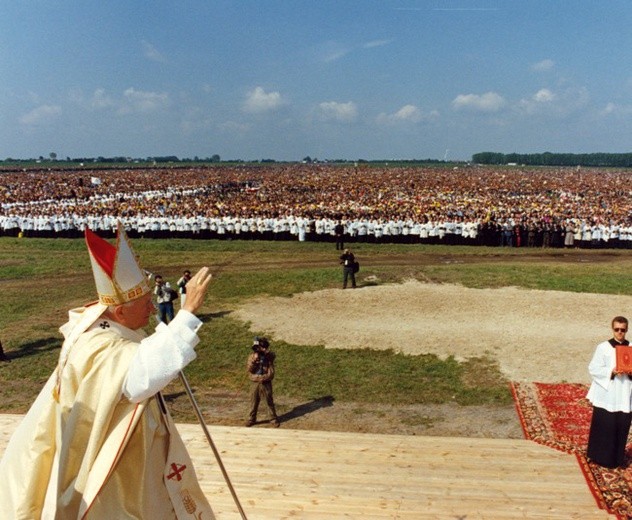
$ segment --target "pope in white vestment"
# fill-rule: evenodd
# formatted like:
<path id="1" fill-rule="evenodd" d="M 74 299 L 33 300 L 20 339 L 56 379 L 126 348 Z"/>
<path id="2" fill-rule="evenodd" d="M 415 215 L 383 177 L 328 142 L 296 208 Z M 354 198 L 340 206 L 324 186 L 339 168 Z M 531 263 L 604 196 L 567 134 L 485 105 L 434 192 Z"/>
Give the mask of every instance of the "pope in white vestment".
<path id="1" fill-rule="evenodd" d="M 189 281 L 187 305 L 169 325 L 160 324 L 153 335 L 147 337 L 142 329 L 154 313 L 149 284 L 132 251 L 123 229 L 119 224 L 116 248 L 87 230 L 86 237 L 100 302 L 70 312 L 69 321 L 60 329 L 65 338 L 57 367 L 13 436 L 0 462 L 3 484 L 0 488 L 0 516 L 3 520 L 68 519 L 213 519 L 213 512 L 199 486 L 191 460 L 159 392 L 196 356 L 194 348 L 199 341 L 196 331 L 202 324 L 193 314 L 202 304 L 210 278 L 207 267 L 202 269 Z"/>

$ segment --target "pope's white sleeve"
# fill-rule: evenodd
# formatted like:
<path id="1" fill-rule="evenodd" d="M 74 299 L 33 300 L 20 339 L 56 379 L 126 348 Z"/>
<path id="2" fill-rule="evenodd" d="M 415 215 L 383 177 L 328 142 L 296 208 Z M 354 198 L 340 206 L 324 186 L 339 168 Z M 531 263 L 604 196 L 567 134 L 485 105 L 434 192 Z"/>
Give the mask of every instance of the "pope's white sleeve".
<path id="1" fill-rule="evenodd" d="M 174 319 L 167 325 L 160 323 L 152 335 L 142 340 L 131 362 L 123 387 L 123 393 L 131 402 L 138 403 L 150 397 L 159 391 L 175 378 L 182 369 L 196 357 L 194 347 L 200 342 L 196 333 L 202 322 L 191 313 L 181 309 Z"/>

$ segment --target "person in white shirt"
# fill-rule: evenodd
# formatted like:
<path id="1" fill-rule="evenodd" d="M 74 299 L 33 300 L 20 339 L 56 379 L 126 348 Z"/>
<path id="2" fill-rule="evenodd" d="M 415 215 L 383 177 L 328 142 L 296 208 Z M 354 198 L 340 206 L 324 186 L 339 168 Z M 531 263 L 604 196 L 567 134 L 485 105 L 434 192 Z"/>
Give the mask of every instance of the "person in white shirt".
<path id="1" fill-rule="evenodd" d="M 618 346 L 628 346 L 629 342 L 625 338 L 628 328 L 628 319 L 622 316 L 617 316 L 612 321 L 613 338 L 598 344 L 588 367 L 592 382 L 586 398 L 594 405 L 587 448 L 587 457 L 591 461 L 607 468 L 626 467 L 625 449 L 632 419 L 631 407 L 632 391 L 632 373 L 623 371 L 617 365 L 616 350 Z"/>
<path id="2" fill-rule="evenodd" d="M 178 291 L 180 292 L 181 307 L 183 307 L 185 303 L 186 299 L 186 287 L 191 278 L 191 271 L 187 269 L 188 270 L 184 270 L 183 275 L 177 282 Z"/>

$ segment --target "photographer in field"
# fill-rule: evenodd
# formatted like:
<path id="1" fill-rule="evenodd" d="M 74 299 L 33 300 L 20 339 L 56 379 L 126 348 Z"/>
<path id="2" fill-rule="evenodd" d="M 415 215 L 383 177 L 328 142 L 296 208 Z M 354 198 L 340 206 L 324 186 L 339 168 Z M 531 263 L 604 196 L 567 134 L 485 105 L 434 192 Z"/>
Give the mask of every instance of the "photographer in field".
<path id="1" fill-rule="evenodd" d="M 347 284 L 349 277 L 351 280 L 352 288 L 356 289 L 356 284 L 355 273 L 359 270 L 359 265 L 356 261 L 354 254 L 352 253 L 350 249 L 345 249 L 343 254 L 340 257 L 340 263 L 343 267 L 343 289 L 347 289 Z"/>
<path id="2" fill-rule="evenodd" d="M 269 343 L 267 339 L 263 337 L 255 337 L 251 348 L 253 352 L 248 356 L 247 365 L 248 376 L 251 382 L 250 399 L 251 404 L 249 418 L 246 424 L 249 427 L 255 425 L 259 405 L 262 398 L 265 400 L 269 409 L 273 426 L 278 427 L 280 423 L 276 413 L 273 397 L 272 381 L 274 377 L 274 367 L 275 353 L 269 350 Z"/>
<path id="3" fill-rule="evenodd" d="M 173 320 L 175 314 L 173 302 L 177 298 L 177 294 L 174 289 L 172 289 L 169 282 L 165 282 L 162 276 L 157 274 L 155 277 L 155 281 L 154 294 L 156 298 L 156 302 L 158 309 L 158 320 L 163 323 L 167 324 Z"/>

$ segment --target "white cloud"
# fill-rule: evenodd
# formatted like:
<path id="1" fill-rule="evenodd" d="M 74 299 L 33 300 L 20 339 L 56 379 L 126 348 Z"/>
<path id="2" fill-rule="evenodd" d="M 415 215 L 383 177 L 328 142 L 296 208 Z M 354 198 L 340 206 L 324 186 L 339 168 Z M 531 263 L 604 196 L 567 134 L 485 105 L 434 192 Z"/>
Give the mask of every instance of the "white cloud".
<path id="1" fill-rule="evenodd" d="M 611 102 L 610 101 L 602 111 L 602 114 L 606 115 L 616 113 L 618 110 L 618 106 L 615 104 Z"/>
<path id="2" fill-rule="evenodd" d="M 599 112 L 603 116 L 629 116 L 632 112 L 632 105 L 621 105 L 610 102 Z"/>
<path id="3" fill-rule="evenodd" d="M 351 101 L 346 103 L 340 103 L 332 101 L 330 102 L 324 102 L 319 104 L 319 114 L 323 120 L 333 120 L 343 122 L 352 122 L 357 118 L 358 112 L 356 104 Z"/>
<path id="4" fill-rule="evenodd" d="M 573 87 L 558 92 L 554 92 L 546 88 L 541 89 L 530 97 L 520 100 L 515 107 L 519 113 L 531 115 L 540 113 L 549 116 L 554 114 L 563 115 L 571 113 L 585 106 L 589 100 L 589 95 L 587 90 L 582 87 Z"/>
<path id="5" fill-rule="evenodd" d="M 423 117 L 419 108 L 414 105 L 409 104 L 404 106 L 394 113 L 390 114 L 382 113 L 378 115 L 377 122 L 383 124 L 393 124 L 401 122 L 408 122 L 417 123 L 421 121 Z"/>
<path id="6" fill-rule="evenodd" d="M 494 92 L 488 92 L 482 95 L 474 94 L 460 94 L 452 101 L 452 105 L 455 110 L 459 110 L 463 109 L 484 112 L 496 112 L 502 109 L 507 103 L 503 97 Z"/>
<path id="7" fill-rule="evenodd" d="M 61 107 L 57 105 L 41 105 L 21 117 L 20 122 L 26 125 L 36 125 L 45 124 L 55 119 L 61 115 L 62 111 Z"/>
<path id="8" fill-rule="evenodd" d="M 347 49 L 338 49 L 336 50 L 331 50 L 327 53 L 323 59 L 324 62 L 328 63 L 336 61 L 342 58 L 347 55 L 350 51 Z"/>
<path id="9" fill-rule="evenodd" d="M 84 96 L 80 90 L 75 90 L 71 91 L 70 98 L 71 102 L 78 107 L 84 110 L 91 111 L 98 111 L 113 110 L 120 115 L 124 115 L 134 113 L 148 113 L 157 111 L 170 105 L 171 101 L 169 95 L 166 93 L 137 90 L 133 86 L 118 94 L 109 94 L 106 89 L 99 87 L 89 96 Z"/>
<path id="10" fill-rule="evenodd" d="M 393 41 L 389 39 L 390 40 L 374 40 L 366 43 L 362 46 L 366 49 L 384 46 L 389 44 Z"/>
<path id="11" fill-rule="evenodd" d="M 133 88 L 129 88 L 123 92 L 123 101 L 121 106 L 118 111 L 121 114 L 126 114 L 136 112 L 141 112 L 145 113 L 155 111 L 169 104 L 169 96 L 165 93 L 161 93 L 142 91 Z"/>
<path id="12" fill-rule="evenodd" d="M 545 88 L 540 90 L 533 96 L 533 100 L 538 103 L 550 103 L 555 99 L 555 95 L 548 89 Z"/>
<path id="13" fill-rule="evenodd" d="M 380 39 L 378 40 L 372 40 L 362 44 L 350 45 L 345 45 L 335 41 L 328 41 L 324 43 L 319 51 L 320 56 L 320 60 L 326 63 L 331 63 L 339 60 L 352 53 L 357 52 L 362 49 L 371 49 L 391 44 L 393 40 L 389 39 Z"/>
<path id="14" fill-rule="evenodd" d="M 317 50 L 318 55 L 317 59 L 325 63 L 329 63 L 337 61 L 350 53 L 353 49 L 350 47 L 333 40 L 329 40 L 321 44 Z"/>
<path id="15" fill-rule="evenodd" d="M 166 63 L 167 61 L 166 57 L 156 49 L 154 45 L 144 40 L 140 43 L 142 44 L 143 52 L 144 56 L 148 59 L 160 63 Z"/>
<path id="16" fill-rule="evenodd" d="M 271 111 L 278 109 L 283 103 L 283 102 L 280 92 L 274 92 L 266 93 L 262 87 L 256 87 L 254 90 L 249 92 L 242 108 L 244 112 L 255 113 L 259 113 Z"/>
<path id="17" fill-rule="evenodd" d="M 581 107 L 585 106 L 590 100 L 590 95 L 588 89 L 584 87 L 576 87 L 567 89 L 565 93 L 566 99 L 569 106 L 574 108 Z"/>
<path id="18" fill-rule="evenodd" d="M 543 110 L 545 105 L 547 110 L 553 109 L 553 103 L 557 96 L 553 92 L 548 89 L 544 88 L 535 93 L 529 98 L 521 99 L 516 107 L 520 112 L 528 114 L 533 114 L 540 110 Z"/>
<path id="19" fill-rule="evenodd" d="M 404 106 L 398 111 L 393 115 L 396 120 L 409 120 L 414 122 L 418 122 L 421 118 L 421 113 L 419 109 L 415 106 L 410 104 Z"/>
<path id="20" fill-rule="evenodd" d="M 110 97 L 106 93 L 105 89 L 99 88 L 94 92 L 92 97 L 90 101 L 90 107 L 94 109 L 103 109 L 112 107 L 115 105 L 115 101 Z"/>
<path id="21" fill-rule="evenodd" d="M 549 59 L 545 59 L 532 65 L 531 68 L 534 71 L 541 72 L 550 70 L 555 66 L 555 62 L 553 60 Z"/>

